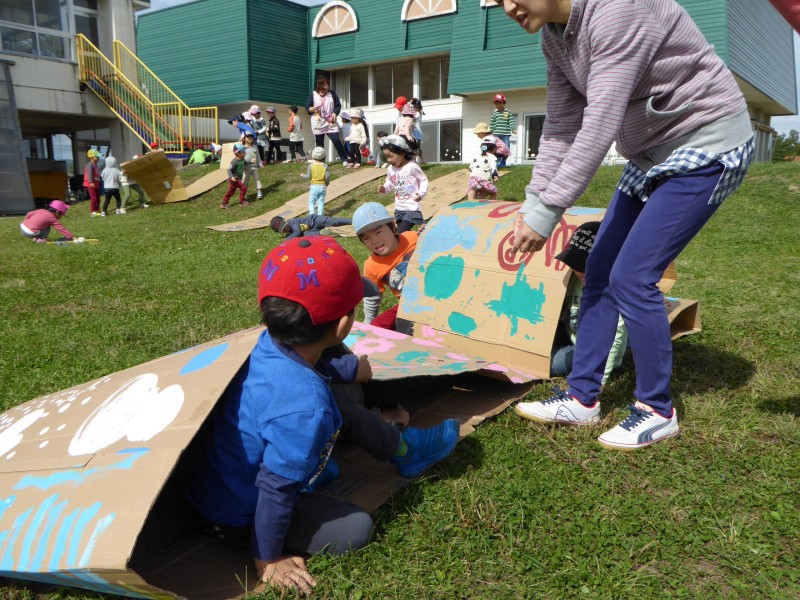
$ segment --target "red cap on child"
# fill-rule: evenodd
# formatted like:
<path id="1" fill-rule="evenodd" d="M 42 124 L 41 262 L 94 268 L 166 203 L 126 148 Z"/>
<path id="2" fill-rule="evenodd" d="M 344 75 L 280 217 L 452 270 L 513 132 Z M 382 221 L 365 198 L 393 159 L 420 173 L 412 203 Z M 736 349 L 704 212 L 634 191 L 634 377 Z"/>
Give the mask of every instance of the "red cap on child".
<path id="1" fill-rule="evenodd" d="M 359 268 L 353 257 L 332 238 L 327 236 L 289 238 L 269 252 L 262 263 L 258 281 L 258 304 L 267 296 L 273 296 L 297 302 L 309 312 L 313 324 L 317 325 L 338 319 L 352 311 L 363 298 L 364 290 Z"/>
<path id="2" fill-rule="evenodd" d="M 506 103 L 506 98 L 504 94 L 499 93 L 494 96 L 493 102 L 499 102 Z"/>

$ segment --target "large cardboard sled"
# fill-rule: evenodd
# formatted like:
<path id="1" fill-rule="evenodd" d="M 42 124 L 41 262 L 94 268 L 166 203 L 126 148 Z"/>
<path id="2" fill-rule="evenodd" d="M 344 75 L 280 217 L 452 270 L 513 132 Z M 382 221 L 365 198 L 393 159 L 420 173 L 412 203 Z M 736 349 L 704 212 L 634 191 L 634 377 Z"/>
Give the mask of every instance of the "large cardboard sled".
<path id="1" fill-rule="evenodd" d="M 232 547 L 207 532 L 184 498 L 186 464 L 192 440 L 253 348 L 262 328 L 253 328 L 68 389 L 31 400 L 0 415 L 0 576 L 78 587 L 132 597 L 213 600 L 240 597 L 255 586 L 248 548 Z M 564 299 L 567 270 L 554 258 L 580 223 L 602 217 L 602 211 L 570 209 L 543 252 L 513 256 L 509 250 L 518 203 L 462 203 L 443 210 L 430 222 L 408 267 L 399 314 L 410 326 L 413 336 L 356 323 L 345 343 L 356 353 L 369 355 L 376 380 L 414 379 L 425 390 L 402 402 L 412 414 L 412 425 L 428 426 L 453 416 L 460 419 L 462 437 L 527 393 L 533 379 L 549 376 L 549 354 L 557 317 Z M 389 463 L 376 461 L 360 450 L 337 442 L 336 451 L 342 474 L 325 492 L 374 510 L 410 481 L 400 477 Z M 668 304 L 675 337 L 699 329 L 696 302 L 670 299 Z"/>

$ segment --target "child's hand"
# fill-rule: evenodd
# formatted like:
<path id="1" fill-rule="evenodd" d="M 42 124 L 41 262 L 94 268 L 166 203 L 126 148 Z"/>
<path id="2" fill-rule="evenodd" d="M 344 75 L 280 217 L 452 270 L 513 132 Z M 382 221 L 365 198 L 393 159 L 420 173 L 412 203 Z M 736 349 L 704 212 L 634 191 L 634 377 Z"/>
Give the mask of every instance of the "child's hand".
<path id="1" fill-rule="evenodd" d="M 355 381 L 357 383 L 363 383 L 368 381 L 372 376 L 372 369 L 367 355 L 359 355 L 358 360 L 358 367 L 356 376 Z"/>
<path id="2" fill-rule="evenodd" d="M 495 176 L 497 175 L 493 176 L 493 181 L 497 181 L 499 180 L 499 176 Z"/>
<path id="3" fill-rule="evenodd" d="M 419 193 L 415 193 L 414 195 L 414 199 L 416 202 L 420 202 L 422 201 L 422 197 Z"/>
<path id="4" fill-rule="evenodd" d="M 317 584 L 316 580 L 310 574 L 307 569 L 305 560 L 298 556 L 284 556 L 274 561 L 268 562 L 255 558 L 256 572 L 262 582 L 281 589 L 295 589 L 308 594 Z"/>
<path id="5" fill-rule="evenodd" d="M 384 185 L 380 185 L 378 188 L 377 192 L 381 194 L 385 194 L 387 193 L 386 188 Z"/>

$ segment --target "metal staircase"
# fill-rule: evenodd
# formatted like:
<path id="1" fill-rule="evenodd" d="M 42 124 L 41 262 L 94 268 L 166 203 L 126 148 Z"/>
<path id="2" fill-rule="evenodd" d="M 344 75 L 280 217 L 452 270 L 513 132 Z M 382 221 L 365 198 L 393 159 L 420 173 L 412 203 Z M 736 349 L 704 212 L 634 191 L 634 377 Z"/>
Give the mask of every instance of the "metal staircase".
<path id="1" fill-rule="evenodd" d="M 187 155 L 196 144 L 218 143 L 218 129 L 219 125 L 217 107 L 190 108 L 120 41 L 114 41 L 114 64 L 84 36 L 78 33 L 76 43 L 80 82 L 90 88 L 146 145 L 156 141 L 166 153 L 172 155 Z"/>

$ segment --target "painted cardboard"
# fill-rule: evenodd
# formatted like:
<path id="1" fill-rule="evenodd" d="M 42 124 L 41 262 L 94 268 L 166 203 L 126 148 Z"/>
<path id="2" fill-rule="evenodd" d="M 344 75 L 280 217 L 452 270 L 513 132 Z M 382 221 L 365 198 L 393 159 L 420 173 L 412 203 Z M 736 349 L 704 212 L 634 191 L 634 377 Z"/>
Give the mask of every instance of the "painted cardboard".
<path id="1" fill-rule="evenodd" d="M 174 165 L 167 157 L 163 150 L 157 150 L 145 154 L 128 162 L 123 163 L 120 168 L 126 172 L 131 178 L 138 182 L 150 198 L 157 204 L 185 201 L 189 199 L 181 179 Z"/>
<path id="2" fill-rule="evenodd" d="M 217 231 L 230 232 L 242 231 L 269 227 L 271 219 L 278 216 L 288 219 L 308 213 L 308 191 L 287 201 L 283 205 L 256 217 L 240 221 L 211 226 L 207 228 Z M 347 193 L 385 174 L 381 170 L 370 168 L 363 168 L 358 170 L 350 172 L 343 176 L 333 180 L 328 187 L 326 193 L 326 203 Z"/>
<path id="3" fill-rule="evenodd" d="M 183 598 L 215 600 L 238 597 L 253 587 L 251 558 L 246 547 L 233 548 L 206 532 L 183 498 L 185 464 L 180 459 L 211 410 L 252 349 L 262 328 L 256 327 L 59 392 L 32 400 L 0 414 L 0 575 L 141 598 Z M 425 392 L 403 402 L 412 413 L 412 424 L 426 426 L 450 416 L 462 421 L 462 436 L 471 432 L 475 426 L 529 391 L 530 385 L 516 385 L 465 373 L 487 367 L 487 361 L 453 353 L 443 346 L 357 323 L 348 341 L 356 352 L 370 354 L 377 379 L 458 373 L 425 380 Z M 337 452 L 344 473 L 329 492 L 362 504 L 368 511 L 377 508 L 396 490 L 411 482 L 398 476 L 390 464 L 375 461 L 362 452 L 342 445 Z"/>
<path id="4" fill-rule="evenodd" d="M 567 247 L 573 232 L 584 222 L 603 219 L 604 209 L 573 207 L 566 212 L 542 251 L 512 255 L 514 222 L 520 203 L 502 202 L 461 202 L 443 209 L 428 224 L 409 263 L 399 306 L 398 318 L 407 321 L 414 337 L 440 336 L 444 345 L 453 351 L 481 357 L 491 357 L 493 362 L 521 374 L 540 379 L 549 379 L 551 350 L 570 272 L 555 256 Z M 697 302 L 682 300 L 669 304 L 673 338 L 698 331 L 700 327 Z M 676 276 L 674 264 L 665 274 L 660 286 L 666 294 L 671 288 Z"/>

